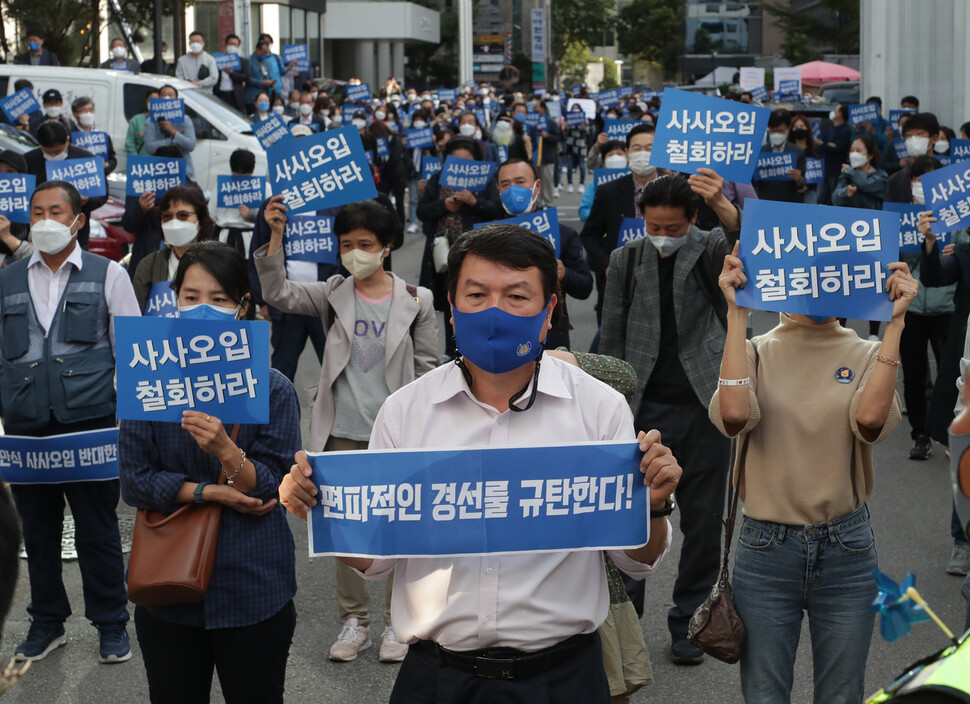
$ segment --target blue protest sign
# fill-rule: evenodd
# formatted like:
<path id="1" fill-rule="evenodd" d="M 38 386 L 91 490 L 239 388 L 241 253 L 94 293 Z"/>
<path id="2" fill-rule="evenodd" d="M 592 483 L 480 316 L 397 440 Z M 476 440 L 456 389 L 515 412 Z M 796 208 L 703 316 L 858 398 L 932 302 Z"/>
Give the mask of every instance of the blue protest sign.
<path id="1" fill-rule="evenodd" d="M 346 100 L 350 102 L 365 102 L 371 100 L 371 91 L 368 83 L 363 83 L 355 85 L 346 85 Z"/>
<path id="2" fill-rule="evenodd" d="M 752 100 L 760 102 L 766 101 L 768 99 L 769 95 L 767 88 L 763 85 L 753 88 L 749 91 L 752 96 Z"/>
<path id="3" fill-rule="evenodd" d="M 863 124 L 865 122 L 876 122 L 879 117 L 878 105 L 875 103 L 866 103 L 862 104 L 850 104 L 848 108 L 849 112 L 849 124 L 854 126 Z"/>
<path id="4" fill-rule="evenodd" d="M 628 167 L 622 168 L 598 168 L 593 170 L 593 176 L 594 182 L 597 187 L 632 173 Z"/>
<path id="5" fill-rule="evenodd" d="M 171 188 L 186 182 L 186 161 L 182 158 L 167 158 L 133 155 L 127 155 L 126 190 L 126 196 L 139 196 L 146 192 L 152 192 L 159 196 Z"/>
<path id="6" fill-rule="evenodd" d="M 498 157 L 498 161 L 500 164 L 504 162 L 508 159 L 508 145 L 494 144 Z"/>
<path id="7" fill-rule="evenodd" d="M 442 166 L 442 162 L 439 157 L 431 156 L 422 156 L 422 164 L 421 179 L 428 181 L 432 175 L 441 171 Z"/>
<path id="8" fill-rule="evenodd" d="M 626 549 L 644 545 L 649 539 L 647 508 L 650 495 L 637 468 L 641 455 L 635 442 L 603 442 L 549 447 L 498 447 L 445 450 L 405 450 L 309 453 L 313 481 L 319 488 L 317 505 L 307 514 L 310 556 L 333 554 L 400 558 L 564 550 Z"/>
<path id="9" fill-rule="evenodd" d="M 790 180 L 789 175 L 789 171 L 795 168 L 796 162 L 796 155 L 791 152 L 761 152 L 758 157 L 756 170 L 754 180 L 768 180 L 785 181 Z"/>
<path id="10" fill-rule="evenodd" d="M 622 221 L 618 234 L 617 245 L 617 249 L 629 243 L 645 237 L 646 235 L 644 220 L 640 218 L 629 218 L 625 217 Z"/>
<path id="11" fill-rule="evenodd" d="M 359 132 L 356 127 L 348 126 L 296 139 L 289 139 L 278 142 L 267 150 L 267 156 L 272 194 L 281 195 L 290 215 L 305 213 L 378 197 L 370 168 L 364 166 L 366 159 Z"/>
<path id="12" fill-rule="evenodd" d="M 9 435 L 0 435 L 0 480 L 13 484 L 38 484 L 109 480 L 118 478 L 118 428 L 108 428 L 99 430 L 41 437 L 32 437 Z"/>
<path id="13" fill-rule="evenodd" d="M 108 136 L 106 132 L 93 130 L 91 131 L 75 131 L 71 133 L 71 143 L 72 145 L 86 150 L 99 157 L 106 160 L 108 158 L 109 148 Z"/>
<path id="14" fill-rule="evenodd" d="M 622 119 L 606 119 L 604 122 L 604 130 L 609 139 L 623 141 L 631 130 L 639 124 L 641 124 L 638 120 Z"/>
<path id="15" fill-rule="evenodd" d="M 561 255 L 561 239 L 559 227 L 558 215 L 556 206 L 548 209 L 511 218 L 475 224 L 472 229 L 477 229 L 489 224 L 503 223 L 517 225 L 534 232 L 544 237 L 552 244 L 557 260 Z"/>
<path id="16" fill-rule="evenodd" d="M 219 175 L 217 179 L 217 201 L 216 206 L 220 208 L 237 208 L 241 205 L 258 208 L 266 197 L 266 181 L 265 177 L 253 176 Z"/>
<path id="17" fill-rule="evenodd" d="M 20 116 L 41 110 L 41 106 L 37 99 L 29 88 L 24 88 L 15 93 L 0 99 L 0 107 L 6 116 L 10 123 L 16 123 Z"/>
<path id="18" fill-rule="evenodd" d="M 115 318 L 118 399 L 116 416 L 121 419 L 180 422 L 184 410 L 195 410 L 215 416 L 225 423 L 267 423 L 269 419 L 269 325 L 263 321 L 225 321 L 173 318 L 124 316 Z"/>
<path id="19" fill-rule="evenodd" d="M 307 214 L 288 218 L 285 230 L 284 253 L 287 260 L 336 264 L 339 260 L 339 248 L 337 240 L 333 233 L 333 217 L 321 217 L 314 214 Z"/>
<path id="20" fill-rule="evenodd" d="M 906 150 L 905 141 L 901 138 L 894 138 L 893 141 L 893 145 L 897 160 L 901 160 L 909 157 L 907 148 Z"/>
<path id="21" fill-rule="evenodd" d="M 586 124 L 586 117 L 584 111 L 580 109 L 578 110 L 570 110 L 565 113 L 567 126 L 572 127 L 582 126 Z"/>
<path id="22" fill-rule="evenodd" d="M 375 139 L 376 145 L 376 154 L 378 158 L 385 159 L 389 159 L 389 149 L 388 142 L 386 137 L 379 137 Z"/>
<path id="23" fill-rule="evenodd" d="M 785 103 L 802 102 L 801 95 L 796 92 L 775 92 L 772 96 L 772 101 L 776 103 Z"/>
<path id="24" fill-rule="evenodd" d="M 183 98 L 150 98 L 149 103 L 150 119 L 157 123 L 161 121 L 167 121 L 173 124 L 183 124 L 185 119 L 185 110 Z"/>
<path id="25" fill-rule="evenodd" d="M 784 79 L 779 81 L 775 87 L 776 92 L 785 95 L 792 95 L 799 96 L 801 88 L 801 81 L 797 79 Z"/>
<path id="26" fill-rule="evenodd" d="M 651 151 L 651 165 L 693 175 L 701 167 L 710 168 L 726 180 L 746 183 L 751 181 L 770 113 L 768 109 L 674 89 L 665 88 L 654 143 L 662 146 Z"/>
<path id="27" fill-rule="evenodd" d="M 899 213 L 900 219 L 899 252 L 918 253 L 925 238 L 919 231 L 917 226 L 920 214 L 929 210 L 925 205 L 903 203 L 885 202 L 883 207 L 884 211 Z M 941 248 L 949 242 L 948 233 L 941 233 L 937 239 Z"/>
<path id="28" fill-rule="evenodd" d="M 479 125 L 486 125 L 486 111 L 481 108 L 474 108 L 473 111 Z"/>
<path id="29" fill-rule="evenodd" d="M 599 92 L 597 96 L 597 101 L 600 107 L 604 108 L 618 105 L 620 101 L 619 93 L 614 89 L 609 90 L 604 90 Z"/>
<path id="30" fill-rule="evenodd" d="M 283 63 L 287 65 L 296 60 L 296 71 L 300 73 L 308 73 L 310 69 L 309 49 L 307 44 L 282 45 L 282 55 Z"/>
<path id="31" fill-rule="evenodd" d="M 970 160 L 970 140 L 958 139 L 950 140 L 950 155 L 957 161 L 965 161 Z"/>
<path id="32" fill-rule="evenodd" d="M 413 128 L 407 130 L 406 135 L 408 148 L 432 148 L 434 145 L 433 132 L 433 128 Z"/>
<path id="33" fill-rule="evenodd" d="M 888 120 L 891 128 L 897 132 L 901 132 L 901 127 L 899 123 L 900 117 L 905 114 L 914 114 L 918 111 L 911 109 L 898 109 L 896 110 L 890 110 Z"/>
<path id="34" fill-rule="evenodd" d="M 970 226 L 970 164 L 960 162 L 924 174 L 919 178 L 923 186 L 926 209 L 932 211 L 938 221 L 931 223 L 931 232 L 937 234 Z"/>
<path id="35" fill-rule="evenodd" d="M 232 71 L 240 71 L 242 67 L 241 60 L 239 55 L 230 53 L 217 53 L 219 52 L 211 54 L 216 62 L 217 68 L 221 71 L 225 69 Z"/>
<path id="36" fill-rule="evenodd" d="M 821 122 L 821 118 L 809 118 L 809 122 L 812 136 L 813 140 L 822 140 Z"/>
<path id="37" fill-rule="evenodd" d="M 254 134 L 264 149 L 268 149 L 278 142 L 292 137 L 287 124 L 281 115 L 274 112 L 266 119 L 255 123 L 252 128 Z"/>
<path id="38" fill-rule="evenodd" d="M 942 164 L 940 165 L 947 166 L 958 162 L 951 156 L 934 154 L 934 158 Z"/>
<path id="39" fill-rule="evenodd" d="M 886 292 L 887 265 L 898 259 L 899 218 L 896 213 L 863 209 L 776 202 L 761 200 L 746 200 L 740 243 L 740 256 L 748 277 L 748 285 L 736 292 L 738 306 L 763 310 L 886 321 L 890 320 L 893 306 Z"/>
<path id="40" fill-rule="evenodd" d="M 439 178 L 439 183 L 444 186 L 456 189 L 467 190 L 473 193 L 485 190 L 497 167 L 496 162 L 467 160 L 450 155 L 445 158 L 442 174 Z"/>
<path id="41" fill-rule="evenodd" d="M 29 203 L 36 184 L 36 176 L 28 174 L 0 173 L 0 214 L 4 215 L 12 223 L 29 223 Z"/>
<path id="42" fill-rule="evenodd" d="M 818 158 L 814 158 L 806 157 L 806 171 L 804 175 L 806 184 L 821 184 L 824 179 L 823 159 Z"/>
<path id="43" fill-rule="evenodd" d="M 177 297 L 174 290 L 171 287 L 171 281 L 161 281 L 152 285 L 145 307 L 144 316 L 149 317 L 167 317 L 172 318 L 177 317 L 178 311 Z"/>
<path id="44" fill-rule="evenodd" d="M 104 168 L 104 160 L 98 157 L 85 157 L 87 158 L 67 159 L 59 161 L 45 161 L 47 180 L 58 180 L 72 183 L 83 197 L 107 196 L 107 189 Z"/>
<path id="45" fill-rule="evenodd" d="M 531 110 L 527 112 L 525 123 L 528 127 L 537 130 L 543 130 L 547 129 L 547 122 L 545 117 L 541 112 Z"/>
<path id="46" fill-rule="evenodd" d="M 440 102 L 453 102 L 456 98 L 458 93 L 458 89 L 438 89 L 438 98 Z"/>

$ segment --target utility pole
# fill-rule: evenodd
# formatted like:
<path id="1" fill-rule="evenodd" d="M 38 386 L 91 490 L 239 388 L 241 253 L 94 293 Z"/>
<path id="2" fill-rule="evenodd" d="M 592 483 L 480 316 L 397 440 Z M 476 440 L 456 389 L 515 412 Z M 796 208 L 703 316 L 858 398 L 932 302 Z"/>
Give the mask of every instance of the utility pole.
<path id="1" fill-rule="evenodd" d="M 471 0 L 458 0 L 458 16 L 459 78 L 459 83 L 464 84 L 473 80 L 472 42 L 473 30 L 473 12 Z"/>
<path id="2" fill-rule="evenodd" d="M 154 21 L 153 39 L 154 59 L 155 73 L 162 74 L 163 70 L 164 59 L 162 50 L 163 38 L 161 32 L 163 17 L 162 0 L 154 0 L 153 7 Z"/>

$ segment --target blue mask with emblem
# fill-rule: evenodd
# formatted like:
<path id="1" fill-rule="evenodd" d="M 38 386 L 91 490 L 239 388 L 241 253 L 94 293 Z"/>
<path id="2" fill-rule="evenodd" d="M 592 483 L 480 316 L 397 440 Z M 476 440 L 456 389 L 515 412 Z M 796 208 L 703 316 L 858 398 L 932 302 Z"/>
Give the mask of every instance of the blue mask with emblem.
<path id="1" fill-rule="evenodd" d="M 806 318 L 807 317 L 817 323 L 820 324 L 824 323 L 829 320 L 833 316 L 820 315 L 822 316 L 816 315 L 810 315 L 806 314 Z"/>
<path id="2" fill-rule="evenodd" d="M 534 188 L 531 189 L 516 185 L 510 185 L 506 190 L 501 193 L 500 197 L 505 209 L 510 215 L 515 216 L 521 215 L 527 212 L 533 203 L 533 194 Z"/>
<path id="3" fill-rule="evenodd" d="M 497 307 L 493 307 L 473 313 L 464 313 L 452 306 L 456 346 L 459 353 L 484 371 L 495 374 L 508 372 L 518 368 L 540 356 L 544 347 L 539 340 L 547 315 L 546 309 L 533 316 L 520 316 L 509 313 Z"/>

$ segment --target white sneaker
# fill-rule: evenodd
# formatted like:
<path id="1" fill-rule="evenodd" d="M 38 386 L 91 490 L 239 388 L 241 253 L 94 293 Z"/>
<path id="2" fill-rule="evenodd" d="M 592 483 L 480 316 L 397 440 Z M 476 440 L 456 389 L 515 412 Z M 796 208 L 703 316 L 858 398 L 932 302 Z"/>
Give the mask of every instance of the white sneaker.
<path id="1" fill-rule="evenodd" d="M 569 183 L 571 184 L 568 184 L 567 191 L 569 193 L 574 193 L 574 189 L 575 191 L 573 184 Z"/>
<path id="2" fill-rule="evenodd" d="M 871 341 L 880 341 L 880 339 L 878 335 L 872 334 L 868 336 L 868 340 Z"/>
<path id="3" fill-rule="evenodd" d="M 331 647 L 329 651 L 329 658 L 334 661 L 349 662 L 355 660 L 359 652 L 368 648 L 372 645 L 368 626 L 359 626 L 357 618 L 351 618 L 346 620 L 336 642 Z"/>
<path id="4" fill-rule="evenodd" d="M 384 631 L 379 651 L 379 660 L 382 662 L 402 662 L 405 658 L 408 652 L 408 645 L 399 642 L 392 627 L 388 626 Z"/>
<path id="5" fill-rule="evenodd" d="M 554 188 L 554 198 L 559 198 L 560 196 L 560 189 L 558 188 Z"/>
<path id="6" fill-rule="evenodd" d="M 417 223 L 413 223 L 409 225 L 407 229 L 407 233 L 412 234 L 416 233 L 418 231 L 418 227 Z"/>

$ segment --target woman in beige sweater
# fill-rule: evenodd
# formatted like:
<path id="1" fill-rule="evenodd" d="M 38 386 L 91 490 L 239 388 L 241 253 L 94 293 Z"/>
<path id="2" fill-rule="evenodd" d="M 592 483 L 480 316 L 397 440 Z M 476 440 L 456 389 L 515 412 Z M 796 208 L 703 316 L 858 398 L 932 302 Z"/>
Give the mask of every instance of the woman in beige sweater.
<path id="1" fill-rule="evenodd" d="M 919 286 L 904 262 L 893 263 L 886 287 L 894 309 L 882 343 L 865 341 L 835 320 L 781 313 L 779 326 L 746 344 L 747 309 L 735 305 L 735 291 L 747 282 L 737 250 L 726 258 L 719 282 L 728 304 L 728 325 L 719 387 L 710 404 L 710 417 L 724 434 L 747 444 L 745 464 L 739 487 L 744 513 L 738 543 L 733 583 L 735 604 L 748 632 L 741 660 L 742 693 L 747 704 L 776 704 L 790 701 L 794 663 L 803 613 L 808 613 L 813 653 L 815 702 L 857 704 L 863 700 L 865 670 L 875 614 L 868 609 L 877 593 L 872 570 L 878 563 L 865 502 L 873 490 L 872 445 L 885 439 L 900 422 L 899 400 L 895 392 L 900 337 L 905 313 Z"/>

